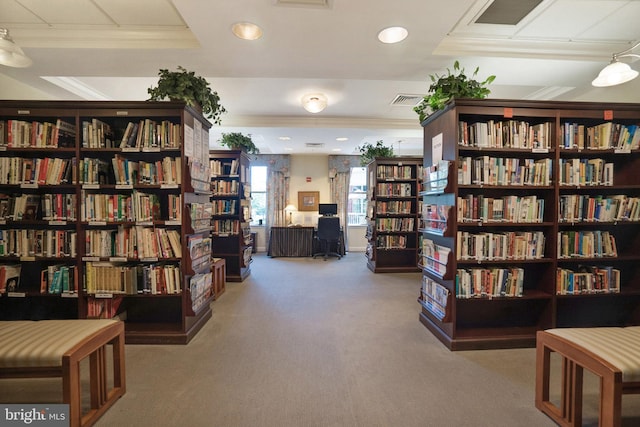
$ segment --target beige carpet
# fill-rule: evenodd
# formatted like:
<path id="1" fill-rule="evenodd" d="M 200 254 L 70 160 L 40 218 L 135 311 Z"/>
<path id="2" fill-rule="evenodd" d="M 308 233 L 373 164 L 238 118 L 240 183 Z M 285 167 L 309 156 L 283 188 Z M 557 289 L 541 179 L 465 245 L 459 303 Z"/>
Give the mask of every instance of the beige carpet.
<path id="1" fill-rule="evenodd" d="M 272 426 L 276 427 L 329 426 L 527 426 L 538 427 L 555 425 L 534 407 L 534 349 L 450 352 L 419 323 L 417 301 L 420 273 L 374 274 L 367 269 L 363 253 L 350 253 L 344 259 L 270 258 L 261 253 L 256 256 L 250 277 L 242 283 L 228 283 L 226 293 L 213 304 L 214 316 L 188 346 L 126 346 L 127 394 L 96 423 L 100 427 L 123 426 Z M 37 380 L 37 386 L 13 381 L 0 383 L 0 401 L 14 401 L 21 396 L 29 399 L 47 399 L 48 380 Z M 639 399 L 624 397 L 625 426 L 637 425 L 640 420 Z M 586 391 L 587 411 L 594 412 L 595 392 Z"/>

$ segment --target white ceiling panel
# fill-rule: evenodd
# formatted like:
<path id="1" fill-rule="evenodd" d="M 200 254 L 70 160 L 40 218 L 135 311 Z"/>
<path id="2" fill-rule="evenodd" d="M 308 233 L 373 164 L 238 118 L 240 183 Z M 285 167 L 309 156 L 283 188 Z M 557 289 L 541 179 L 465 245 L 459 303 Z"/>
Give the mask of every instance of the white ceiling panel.
<path id="1" fill-rule="evenodd" d="M 53 1 L 31 0 L 18 0 L 21 4 L 49 24 L 54 25 L 64 25 L 68 24 L 85 25 L 113 25 L 114 23 L 92 2 L 88 0 L 57 0 Z M 50 6 L 55 5 L 55 7 Z"/>
<path id="2" fill-rule="evenodd" d="M 41 24 L 44 22 L 20 4 L 13 0 L 2 0 L 0 3 L 0 24 L 6 27 L 10 27 L 17 24 Z"/>
<path id="3" fill-rule="evenodd" d="M 184 26 L 185 22 L 171 3 L 167 0 L 95 0 L 96 4 L 101 8 L 116 22 L 121 25 Z"/>
<path id="4" fill-rule="evenodd" d="M 618 40 L 633 41 L 637 41 L 640 35 L 639 26 L 638 21 L 640 17 L 640 1 L 627 1 L 625 5 L 616 10 L 605 19 L 601 19 L 587 30 L 588 37 L 598 39 L 609 39 L 614 36 Z M 582 38 L 582 34 L 577 36 Z"/>

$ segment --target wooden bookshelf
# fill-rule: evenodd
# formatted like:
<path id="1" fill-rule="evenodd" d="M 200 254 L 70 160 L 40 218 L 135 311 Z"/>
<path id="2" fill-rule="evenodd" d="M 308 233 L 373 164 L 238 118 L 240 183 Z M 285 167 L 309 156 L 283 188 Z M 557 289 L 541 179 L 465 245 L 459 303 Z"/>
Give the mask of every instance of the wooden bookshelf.
<path id="1" fill-rule="evenodd" d="M 0 183 L 7 200 L 0 198 L 0 212 L 5 205 L 10 212 L 24 194 L 28 196 L 24 204 L 27 214 L 2 213 L 0 229 L 7 242 L 7 251 L 1 253 L 2 263 L 21 265 L 20 284 L 16 292 L 0 295 L 0 316 L 4 319 L 118 317 L 125 319 L 126 343 L 187 343 L 211 316 L 211 257 L 209 227 L 199 228 L 189 215 L 192 205 L 209 200 L 208 159 L 208 131 L 210 124 L 201 114 L 179 102 L 148 102 L 2 101 L 0 107 L 3 130 L 0 142 L 0 160 L 10 181 Z M 195 241 L 204 239 L 197 261 L 189 255 Z M 15 237 L 21 237 L 21 247 L 14 245 Z"/>
<path id="2" fill-rule="evenodd" d="M 367 247 L 366 251 L 368 268 L 375 273 L 418 271 L 418 253 L 419 249 L 418 228 L 420 202 L 418 196 L 422 174 L 422 159 L 415 157 L 396 157 L 394 158 L 376 158 L 368 164 L 368 208 Z"/>
<path id="3" fill-rule="evenodd" d="M 434 113 L 423 122 L 425 147 L 424 156 L 425 177 L 421 191 L 423 215 L 420 228 L 423 243 L 439 259 L 422 263 L 423 279 L 419 300 L 421 306 L 420 321 L 452 350 L 535 346 L 535 331 L 553 327 L 640 325 L 640 250 L 638 198 L 640 194 L 640 156 L 639 143 L 640 105 L 560 102 L 461 99 L 451 101 L 444 110 Z M 439 171 L 447 171 L 445 180 Z"/>
<path id="4" fill-rule="evenodd" d="M 214 245 L 214 257 L 226 259 L 226 277 L 229 282 L 240 282 L 250 275 L 253 244 L 250 225 L 251 217 L 250 190 L 250 159 L 246 153 L 236 150 L 210 150 L 209 155 L 211 174 L 210 178 L 212 191 L 211 202 L 213 206 L 211 218 L 211 233 Z"/>

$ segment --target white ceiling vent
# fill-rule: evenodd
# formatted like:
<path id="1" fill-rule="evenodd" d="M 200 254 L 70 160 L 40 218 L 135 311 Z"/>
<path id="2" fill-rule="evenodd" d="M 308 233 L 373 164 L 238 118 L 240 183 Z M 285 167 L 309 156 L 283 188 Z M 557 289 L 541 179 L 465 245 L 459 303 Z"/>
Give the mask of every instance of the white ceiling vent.
<path id="1" fill-rule="evenodd" d="M 304 145 L 308 148 L 320 148 L 324 147 L 324 143 L 307 143 Z"/>
<path id="2" fill-rule="evenodd" d="M 406 106 L 413 107 L 420 103 L 424 97 L 423 95 L 407 94 L 398 94 L 391 102 L 391 106 Z"/>
<path id="3" fill-rule="evenodd" d="M 475 22 L 481 24 L 517 25 L 518 23 L 542 2 L 542 0 L 520 0 L 516 1 L 510 0 L 494 0 L 476 20 Z"/>
<path id="4" fill-rule="evenodd" d="M 306 7 L 327 8 L 331 8 L 331 0 L 275 0 L 275 5 L 288 6 Z"/>

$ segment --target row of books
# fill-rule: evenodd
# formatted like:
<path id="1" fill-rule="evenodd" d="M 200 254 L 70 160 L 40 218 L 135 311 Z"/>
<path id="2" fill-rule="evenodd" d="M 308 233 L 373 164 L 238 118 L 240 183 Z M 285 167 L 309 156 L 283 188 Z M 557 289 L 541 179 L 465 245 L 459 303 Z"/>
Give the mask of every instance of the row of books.
<path id="1" fill-rule="evenodd" d="M 376 203 L 376 214 L 412 214 L 412 209 L 413 201 L 409 200 L 393 200 L 391 201 L 380 201 Z"/>
<path id="2" fill-rule="evenodd" d="M 445 321 L 449 314 L 448 309 L 450 294 L 449 289 L 425 276 L 423 276 L 422 280 L 420 298 L 426 309 L 440 320 Z"/>
<path id="3" fill-rule="evenodd" d="M 77 267 L 73 265 L 57 264 L 52 264 L 41 270 L 40 281 L 40 294 L 47 294 L 76 293 L 77 291 L 78 276 Z"/>
<path id="4" fill-rule="evenodd" d="M 510 158 L 492 157 L 487 155 L 474 158 L 463 156 L 459 158 L 458 171 L 458 184 L 463 185 L 516 185 L 549 186 L 552 181 L 553 160 L 548 158 L 540 159 L 532 159 Z"/>
<path id="5" fill-rule="evenodd" d="M 84 283 L 84 289 L 87 294 L 123 294 L 127 295 L 146 294 L 156 295 L 161 294 L 180 294 L 182 290 L 180 265 L 163 263 L 140 265 L 116 264 L 108 262 L 87 262 L 85 266 Z"/>
<path id="6" fill-rule="evenodd" d="M 140 184 L 147 185 L 160 185 L 164 184 L 171 185 L 173 184 L 180 185 L 182 180 L 181 163 L 180 158 L 170 157 L 165 157 L 161 160 L 157 160 L 152 162 L 140 161 L 135 161 L 127 158 L 121 155 L 116 154 L 112 160 L 114 179 L 115 185 L 136 185 Z"/>
<path id="7" fill-rule="evenodd" d="M 87 318 L 92 319 L 111 319 L 118 315 L 118 311 L 123 301 L 123 296 L 111 296 L 108 298 L 99 298 L 91 297 L 86 300 L 87 308 Z"/>
<path id="8" fill-rule="evenodd" d="M 75 221 L 76 217 L 76 194 L 55 194 L 0 194 L 0 219 L 17 221 L 22 220 L 33 220 L 40 219 L 52 221 Z"/>
<path id="9" fill-rule="evenodd" d="M 8 292 L 15 292 L 19 289 L 22 264 L 0 264 L 0 295 Z"/>
<path id="10" fill-rule="evenodd" d="M 137 122 L 129 122 L 126 127 L 120 142 L 120 148 L 136 148 L 140 149 L 157 147 L 162 148 L 180 148 L 182 144 L 182 125 L 165 120 L 159 122 L 149 119 L 144 119 Z"/>
<path id="11" fill-rule="evenodd" d="M 216 219 L 211 221 L 211 228 L 212 234 L 220 236 L 232 235 L 236 235 L 240 233 L 240 221 L 233 219 Z"/>
<path id="12" fill-rule="evenodd" d="M 620 292 L 620 270 L 609 266 L 602 267 L 596 266 L 580 266 L 577 270 L 573 270 L 564 268 L 558 268 L 556 278 L 556 294 L 561 295 L 589 294 L 596 293 L 616 293 Z"/>
<path id="13" fill-rule="evenodd" d="M 406 232 L 414 231 L 415 227 L 415 218 L 409 218 L 405 217 L 403 218 L 376 218 L 376 230 L 379 232 Z"/>
<path id="14" fill-rule="evenodd" d="M 218 195 L 231 196 L 238 195 L 239 186 L 239 182 L 236 180 L 211 180 L 211 190 L 214 195 Z"/>
<path id="15" fill-rule="evenodd" d="M 447 272 L 447 267 L 451 251 L 448 247 L 436 244 L 436 243 L 429 239 L 423 238 L 421 244 L 421 264 L 423 268 L 440 277 L 444 277 Z"/>
<path id="16" fill-rule="evenodd" d="M 50 229 L 46 230 L 24 229 L 0 229 L 0 256 L 33 257 L 74 257 L 77 255 L 76 240 L 76 232 L 68 230 L 54 230 Z"/>
<path id="17" fill-rule="evenodd" d="M 240 162 L 236 158 L 231 160 L 210 160 L 210 164 L 211 176 L 222 176 L 229 175 L 233 176 L 238 175 L 239 171 Z"/>
<path id="18" fill-rule="evenodd" d="M 506 297 L 522 297 L 524 290 L 524 269 L 517 267 L 509 268 L 480 268 L 458 269 L 456 273 L 456 298 L 483 298 Z"/>
<path id="19" fill-rule="evenodd" d="M 0 120 L 0 146 L 10 148 L 20 148 L 24 147 L 37 148 L 57 148 L 74 147 L 76 136 L 76 126 L 62 119 L 57 119 L 55 123 L 49 122 L 14 120 Z"/>
<path id="20" fill-rule="evenodd" d="M 401 165 L 378 165 L 376 168 L 376 175 L 377 179 L 414 179 L 417 177 L 413 172 L 417 168 L 413 166 Z"/>
<path id="21" fill-rule="evenodd" d="M 507 232 L 498 233 L 488 232 L 473 233 L 465 231 L 458 231 L 456 238 L 456 259 L 461 260 L 519 260 L 540 259 L 544 257 L 545 245 L 545 236 L 543 231 Z"/>
<path id="22" fill-rule="evenodd" d="M 140 192 L 135 190 L 128 194 L 112 194 L 94 193 L 83 189 L 80 207 L 81 221 L 103 221 L 107 222 L 128 221 L 135 221 L 139 222 L 160 220 L 160 201 L 157 194 Z M 174 204 L 178 202 L 177 198 L 172 198 Z M 179 220 L 179 218 L 169 218 L 169 220 Z"/>
<path id="23" fill-rule="evenodd" d="M 212 203 L 212 215 L 235 215 L 237 212 L 237 200 L 214 200 Z"/>
<path id="24" fill-rule="evenodd" d="M 626 195 L 599 195 L 593 196 L 581 194 L 571 194 L 569 195 L 560 195 L 558 216 L 560 222 L 579 222 L 583 221 L 592 222 L 635 221 L 640 220 L 640 197 L 634 197 Z"/>
<path id="25" fill-rule="evenodd" d="M 376 238 L 376 248 L 381 249 L 407 249 L 407 237 L 403 235 L 378 235 Z"/>
<path id="26" fill-rule="evenodd" d="M 550 122 L 546 122 L 537 124 L 532 124 L 524 121 L 512 120 L 498 121 L 490 120 L 486 122 L 469 123 L 464 121 L 458 123 L 460 140 L 459 145 L 466 146 L 488 148 L 509 148 L 532 149 L 549 149 L 551 145 L 551 130 L 552 126 Z"/>
<path id="27" fill-rule="evenodd" d="M 559 159 L 559 170 L 560 175 L 559 179 L 561 185 L 604 185 L 609 186 L 613 185 L 614 164 L 599 158 L 594 158 L 584 159 L 574 158 L 572 159 Z"/>
<path id="28" fill-rule="evenodd" d="M 376 196 L 381 197 L 410 197 L 415 195 L 414 188 L 411 183 L 378 183 L 376 186 Z"/>
<path id="29" fill-rule="evenodd" d="M 603 257 L 618 257 L 615 236 L 608 231 L 604 230 L 590 230 L 572 231 L 559 231 L 557 243 L 558 244 L 557 253 L 559 258 L 571 258 L 576 257 L 580 258 Z"/>
<path id="30" fill-rule="evenodd" d="M 56 185 L 76 182 L 76 158 L 54 158 L 50 157 L 38 158 L 27 158 L 11 156 L 11 157 L 0 157 L 0 184 L 18 185 L 23 184 L 48 185 Z"/>
<path id="31" fill-rule="evenodd" d="M 630 150 L 638 149 L 640 145 L 640 128 L 636 125 L 626 125 L 618 123 L 607 122 L 594 126 L 587 126 L 583 124 L 566 122 L 562 126 L 562 147 L 568 149 L 607 149 Z"/>
<path id="32" fill-rule="evenodd" d="M 85 255 L 89 257 L 121 257 L 129 259 L 138 258 L 182 258 L 182 251 L 179 232 L 175 229 L 157 228 L 137 226 L 131 227 L 120 226 L 115 230 L 98 230 L 88 229 L 85 234 Z"/>
<path id="33" fill-rule="evenodd" d="M 205 305 L 212 293 L 212 272 L 202 274 L 196 274 L 189 279 L 189 288 L 191 299 L 192 310 L 195 312 Z"/>
<path id="34" fill-rule="evenodd" d="M 482 195 L 467 194 L 466 196 L 457 198 L 457 216 L 459 222 L 477 221 L 488 222 L 538 223 L 543 221 L 545 200 L 534 195 L 526 196 L 518 196 L 512 195 L 499 198 L 486 197 Z"/>
<path id="35" fill-rule="evenodd" d="M 453 207 L 449 205 L 423 204 L 421 211 L 421 221 L 420 228 L 430 232 L 442 235 L 446 232 L 448 219 L 452 208 Z"/>

